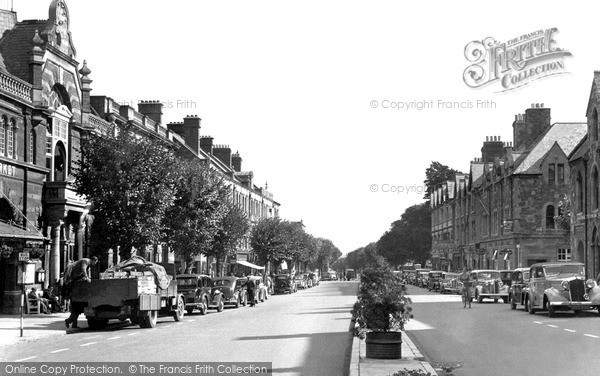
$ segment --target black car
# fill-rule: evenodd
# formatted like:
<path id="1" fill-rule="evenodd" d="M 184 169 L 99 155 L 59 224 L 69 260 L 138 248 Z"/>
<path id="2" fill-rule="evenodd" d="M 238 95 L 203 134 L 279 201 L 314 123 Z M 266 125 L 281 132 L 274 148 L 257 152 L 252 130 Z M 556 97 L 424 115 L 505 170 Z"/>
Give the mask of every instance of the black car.
<path id="1" fill-rule="evenodd" d="M 284 274 L 274 276 L 274 290 L 275 294 L 286 293 L 286 292 L 293 293 L 297 291 L 296 285 L 293 278 L 290 275 Z"/>
<path id="2" fill-rule="evenodd" d="M 224 305 L 232 305 L 237 309 L 240 305 L 245 306 L 248 301 L 248 297 L 245 283 L 246 279 L 242 279 L 235 277 L 228 276 L 226 277 L 217 277 L 212 279 L 212 288 L 213 294 L 217 292 L 217 290 L 222 293 Z"/>
<path id="3" fill-rule="evenodd" d="M 176 276 L 178 290 L 185 296 L 185 304 L 188 314 L 192 314 L 195 309 L 199 309 L 201 314 L 205 315 L 209 308 L 213 308 L 220 312 L 224 309 L 223 293 L 219 291 L 213 291 L 211 277 L 207 275 L 197 274 L 182 274 Z"/>

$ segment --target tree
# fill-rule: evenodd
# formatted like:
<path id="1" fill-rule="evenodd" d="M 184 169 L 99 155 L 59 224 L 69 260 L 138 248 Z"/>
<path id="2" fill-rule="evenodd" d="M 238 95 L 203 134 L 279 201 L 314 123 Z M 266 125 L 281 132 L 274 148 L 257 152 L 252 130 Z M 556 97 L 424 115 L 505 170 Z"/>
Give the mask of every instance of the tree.
<path id="1" fill-rule="evenodd" d="M 180 172 L 176 184 L 176 196 L 173 204 L 166 213 L 165 220 L 167 244 L 187 263 L 187 272 L 191 271 L 195 257 L 201 254 L 210 255 L 211 247 L 215 245 L 215 238 L 220 231 L 229 231 L 223 226 L 231 226 L 236 227 L 235 231 L 244 230 L 233 223 L 225 224 L 225 219 L 231 211 L 230 202 L 230 190 L 225 184 L 222 178 L 205 165 L 192 161 L 181 161 Z M 232 238 L 222 237 L 220 246 L 224 247 L 214 253 L 220 255 L 221 251 L 228 252 Z M 235 214 L 231 213 L 231 221 Z"/>
<path id="2" fill-rule="evenodd" d="M 327 239 L 319 238 L 317 242 L 318 255 L 317 260 L 320 270 L 327 271 L 331 268 L 332 264 L 342 256 L 342 252 L 337 248 L 331 240 Z"/>
<path id="3" fill-rule="evenodd" d="M 378 252 L 389 261 L 392 265 L 400 265 L 409 260 L 413 260 L 424 264 L 430 257 L 430 253 L 432 241 L 431 236 L 431 214 L 427 203 L 423 203 L 418 205 L 414 205 L 406 209 L 399 220 L 392 223 L 391 229 L 382 236 L 377 244 Z"/>
<path id="4" fill-rule="evenodd" d="M 74 174 L 75 179 L 74 186 L 77 193 L 85 197 L 91 204 L 91 214 L 95 216 L 92 243 L 96 246 L 104 249 L 121 247 L 121 255 L 126 258 L 133 249 L 144 249 L 147 245 L 159 242 L 162 238 L 165 230 L 163 220 L 166 210 L 172 206 L 174 200 L 175 184 L 177 176 L 177 160 L 172 151 L 164 142 L 147 137 L 138 138 L 128 127 L 122 127 L 116 137 L 102 136 L 91 134 L 81 140 L 81 156 Z"/>
<path id="5" fill-rule="evenodd" d="M 437 185 L 449 180 L 453 179 L 457 173 L 461 172 L 433 160 L 430 165 L 426 170 L 426 178 L 424 183 L 427 188 L 424 197 L 425 200 L 429 200 L 430 196 L 431 190 L 437 186 Z"/>
<path id="6" fill-rule="evenodd" d="M 278 262 L 287 258 L 282 222 L 280 218 L 274 217 L 272 218 L 264 218 L 258 221 L 252 229 L 250 239 L 251 246 L 260 261 L 269 265 L 273 262 Z"/>
<path id="7" fill-rule="evenodd" d="M 221 270 L 221 264 L 226 258 L 235 254 L 236 247 L 249 231 L 250 227 L 248 219 L 242 210 L 235 204 L 228 202 L 228 209 L 227 213 L 219 225 L 218 229 L 206 254 L 208 256 L 213 256 L 216 260 L 217 276 L 220 276 Z"/>

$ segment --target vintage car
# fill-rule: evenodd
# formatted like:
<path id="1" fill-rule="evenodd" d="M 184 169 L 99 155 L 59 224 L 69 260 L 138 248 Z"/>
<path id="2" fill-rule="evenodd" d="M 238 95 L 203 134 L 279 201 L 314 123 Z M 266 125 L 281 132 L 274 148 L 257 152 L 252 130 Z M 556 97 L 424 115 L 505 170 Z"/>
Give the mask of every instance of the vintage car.
<path id="1" fill-rule="evenodd" d="M 440 293 L 445 294 L 443 293 L 448 293 L 459 294 L 461 290 L 462 285 L 459 280 L 459 273 L 451 272 L 443 272 L 442 275 L 440 285 L 441 283 L 440 289 Z"/>
<path id="2" fill-rule="evenodd" d="M 428 274 L 428 278 L 427 287 L 428 291 L 436 291 L 441 290 L 441 279 L 443 272 L 444 271 L 430 271 Z"/>
<path id="3" fill-rule="evenodd" d="M 482 303 L 484 299 L 493 299 L 495 303 L 501 298 L 504 303 L 508 303 L 508 286 L 505 285 L 500 278 L 500 271 L 496 270 L 473 270 L 471 273 L 475 290 L 474 298 L 478 303 Z"/>
<path id="4" fill-rule="evenodd" d="M 346 280 L 349 281 L 356 279 L 356 273 L 354 269 L 347 269 L 346 272 Z"/>
<path id="5" fill-rule="evenodd" d="M 323 274 L 322 280 L 325 281 L 338 281 L 337 272 L 333 271 L 328 271 L 324 273 Z"/>
<path id="6" fill-rule="evenodd" d="M 518 268 L 513 271 L 511 279 L 511 284 L 509 288 L 509 300 L 511 305 L 511 309 L 516 309 L 518 305 L 525 305 L 525 298 L 527 294 L 527 288 L 529 281 L 530 268 Z"/>
<path id="7" fill-rule="evenodd" d="M 225 305 L 232 305 L 237 309 L 240 305 L 245 306 L 247 303 L 248 298 L 245 283 L 240 282 L 240 278 L 228 276 L 226 277 L 217 277 L 212 279 L 212 287 L 213 295 L 217 290 L 223 294 L 223 301 Z"/>
<path id="8" fill-rule="evenodd" d="M 195 309 L 199 309 L 201 314 L 205 315 L 210 308 L 215 309 L 219 312 L 223 311 L 224 308 L 223 293 L 218 290 L 213 291 L 211 277 L 207 275 L 197 274 L 181 274 L 176 276 L 178 290 L 185 296 L 185 306 L 188 314 L 192 314 Z"/>
<path id="9" fill-rule="evenodd" d="M 294 276 L 294 282 L 296 286 L 297 289 L 306 289 L 307 287 L 307 281 L 304 275 L 300 274 L 296 274 L 298 275 Z"/>
<path id="10" fill-rule="evenodd" d="M 274 290 L 275 294 L 282 294 L 288 292 L 291 294 L 297 291 L 297 289 L 293 279 L 290 275 L 286 274 L 274 275 Z"/>
<path id="11" fill-rule="evenodd" d="M 405 275 L 407 283 L 412 285 L 416 285 L 416 271 L 414 270 L 407 270 L 403 273 L 405 273 Z"/>
<path id="12" fill-rule="evenodd" d="M 319 278 L 317 274 L 315 273 L 309 273 L 309 277 L 312 281 L 312 285 L 314 286 L 318 286 L 319 284 Z"/>
<path id="13" fill-rule="evenodd" d="M 555 262 L 553 263 L 538 263 L 530 266 L 530 280 L 527 295 L 525 299 L 525 308 L 531 315 L 540 310 L 547 310 L 549 317 L 554 317 L 557 311 L 572 310 L 576 313 L 586 310 L 600 309 L 600 286 L 592 279 L 584 280 L 585 273 L 584 264 L 575 262 Z"/>
<path id="14" fill-rule="evenodd" d="M 306 283 L 306 287 L 308 288 L 312 288 L 313 286 L 313 280 L 310 278 L 309 273 L 303 273 L 301 274 Z"/>

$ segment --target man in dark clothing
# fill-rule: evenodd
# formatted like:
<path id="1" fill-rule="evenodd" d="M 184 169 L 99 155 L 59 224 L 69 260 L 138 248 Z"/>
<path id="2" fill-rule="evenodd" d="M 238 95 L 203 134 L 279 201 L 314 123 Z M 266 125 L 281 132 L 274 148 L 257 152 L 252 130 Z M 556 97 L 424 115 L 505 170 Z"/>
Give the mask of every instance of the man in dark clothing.
<path id="1" fill-rule="evenodd" d="M 255 305 L 255 286 L 256 288 L 254 281 L 249 277 L 248 276 L 247 285 L 247 289 L 249 302 L 251 307 L 254 307 Z"/>
<path id="2" fill-rule="evenodd" d="M 73 288 L 76 283 L 89 282 L 91 281 L 89 273 L 89 267 L 96 264 L 99 260 L 95 256 L 90 259 L 83 258 L 74 263 L 68 265 L 65 271 L 65 283 L 63 289 L 67 298 L 70 299 Z M 78 328 L 77 321 L 80 314 L 83 313 L 84 307 L 80 302 L 71 302 L 71 315 L 65 321 L 66 328 L 69 328 L 69 324 L 72 324 L 72 328 Z"/>
<path id="3" fill-rule="evenodd" d="M 32 300 L 36 301 L 40 308 L 42 312 L 46 314 L 50 314 L 50 312 L 48 308 L 48 301 L 42 297 L 40 297 L 37 293 L 37 289 L 33 286 L 31 290 L 28 294 L 27 297 L 28 300 Z"/>

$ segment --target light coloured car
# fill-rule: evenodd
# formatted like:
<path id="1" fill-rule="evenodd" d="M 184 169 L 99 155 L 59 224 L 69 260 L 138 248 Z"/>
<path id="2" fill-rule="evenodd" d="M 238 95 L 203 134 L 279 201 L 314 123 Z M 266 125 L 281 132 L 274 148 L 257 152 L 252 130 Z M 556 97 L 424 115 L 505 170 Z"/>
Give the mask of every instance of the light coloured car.
<path id="1" fill-rule="evenodd" d="M 600 314 L 600 288 L 594 279 L 585 280 L 585 269 L 584 264 L 575 262 L 556 262 L 554 263 L 538 263 L 530 266 L 530 281 L 525 303 L 526 310 L 532 315 L 539 310 L 547 310 L 549 317 L 555 317 L 557 311 L 567 311 L 572 310 L 577 313 L 583 310 L 589 310 L 598 309 Z"/>
<path id="2" fill-rule="evenodd" d="M 485 270 L 473 270 L 471 273 L 475 289 L 475 293 L 474 298 L 478 303 L 482 303 L 484 299 L 493 299 L 495 303 L 500 299 L 502 299 L 504 303 L 508 303 L 509 296 L 508 285 L 504 284 L 501 279 L 501 275 L 499 270 Z"/>

